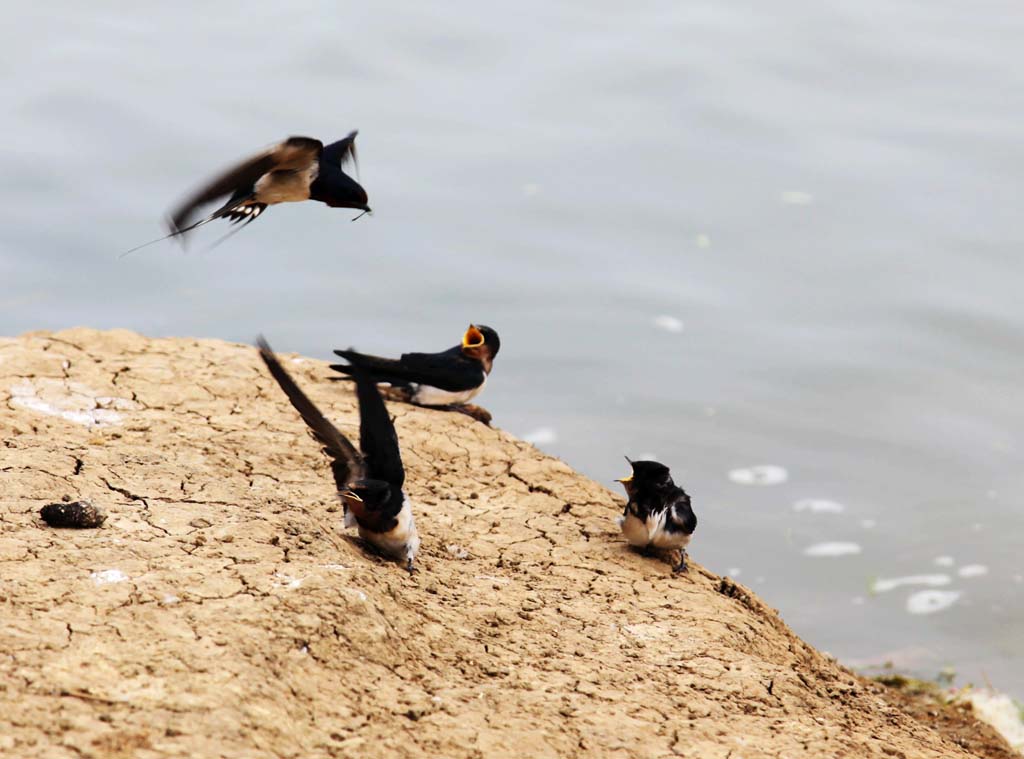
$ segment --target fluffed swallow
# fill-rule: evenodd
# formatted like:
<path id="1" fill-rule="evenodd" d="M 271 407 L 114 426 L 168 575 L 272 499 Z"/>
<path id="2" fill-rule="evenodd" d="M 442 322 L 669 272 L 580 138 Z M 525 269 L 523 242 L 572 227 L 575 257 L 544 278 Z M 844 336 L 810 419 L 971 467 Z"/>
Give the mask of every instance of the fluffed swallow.
<path id="1" fill-rule="evenodd" d="M 389 558 L 402 563 L 412 573 L 414 559 L 420 544 L 410 502 L 402 490 L 405 476 L 395 429 L 374 380 L 357 369 L 353 373 L 360 410 L 360 446 L 359 450 L 333 425 L 328 421 L 297 385 L 280 363 L 266 341 L 260 336 L 258 346 L 262 360 L 330 458 L 332 471 L 344 509 L 346 527 L 357 526 L 359 535 Z"/>
<path id="2" fill-rule="evenodd" d="M 243 222 L 245 226 L 260 216 L 268 206 L 280 203 L 314 200 L 335 208 L 348 208 L 371 212 L 364 188 L 342 169 L 348 163 L 357 164 L 355 142 L 357 132 L 353 131 L 343 139 L 326 146 L 315 138 L 294 136 L 257 154 L 228 170 L 196 191 L 171 212 L 167 221 L 170 234 L 153 242 L 179 236 L 217 219 L 228 219 L 234 223 Z M 226 198 L 224 204 L 204 218 L 194 221 L 195 214 L 203 205 Z"/>
<path id="3" fill-rule="evenodd" d="M 617 521 L 628 543 L 645 551 L 653 549 L 680 551 L 680 559 L 673 572 L 681 572 L 686 570 L 686 548 L 697 525 L 697 519 L 692 509 L 690 496 L 673 482 L 669 468 L 655 461 L 629 461 L 632 469 L 630 476 L 616 480 L 624 485 L 628 498 L 623 515 Z"/>
<path id="4" fill-rule="evenodd" d="M 344 358 L 350 363 L 330 365 L 332 369 L 345 375 L 352 375 L 356 369 L 362 369 L 378 382 L 385 383 L 404 392 L 402 399 L 418 405 L 437 407 L 449 406 L 458 407 L 465 405 L 483 390 L 500 346 L 500 340 L 496 331 L 487 326 L 471 324 L 464 334 L 460 344 L 438 353 L 405 353 L 398 359 L 389 359 L 360 353 L 352 349 L 334 351 L 336 355 Z"/>

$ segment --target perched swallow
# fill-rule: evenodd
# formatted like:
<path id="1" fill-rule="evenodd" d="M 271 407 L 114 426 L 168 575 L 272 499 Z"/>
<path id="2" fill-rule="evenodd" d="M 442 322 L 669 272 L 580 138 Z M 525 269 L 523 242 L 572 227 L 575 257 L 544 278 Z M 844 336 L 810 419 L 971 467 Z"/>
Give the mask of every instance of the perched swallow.
<path id="1" fill-rule="evenodd" d="M 343 139 L 325 147 L 321 141 L 310 137 L 293 136 L 233 167 L 192 194 L 170 213 L 168 220 L 169 235 L 152 242 L 179 236 L 217 219 L 227 219 L 235 223 L 245 221 L 245 226 L 260 216 L 268 206 L 280 203 L 314 200 L 336 208 L 349 208 L 370 212 L 367 195 L 361 185 L 344 172 L 343 167 L 350 161 L 356 166 L 355 138 L 358 132 L 354 131 Z M 226 198 L 224 205 L 195 222 L 194 217 L 201 206 Z"/>
<path id="2" fill-rule="evenodd" d="M 357 369 L 353 372 L 360 409 L 360 450 L 356 449 L 346 437 L 330 423 L 302 391 L 280 363 L 265 340 L 261 336 L 257 341 L 262 360 L 330 458 L 332 471 L 345 512 L 345 527 L 357 526 L 359 535 L 391 559 L 404 563 L 410 573 L 420 543 L 410 502 L 402 490 L 405 475 L 394 426 L 374 381 Z"/>
<path id="3" fill-rule="evenodd" d="M 352 375 L 355 370 L 362 369 L 375 380 L 406 391 L 405 401 L 424 406 L 456 406 L 467 403 L 482 391 L 501 345 L 497 332 L 487 326 L 471 324 L 465 333 L 460 344 L 439 353 L 405 353 L 398 359 L 389 359 L 360 353 L 351 349 L 333 351 L 347 360 L 349 364 L 333 364 L 331 368 L 345 375 Z"/>
<path id="4" fill-rule="evenodd" d="M 669 468 L 660 463 L 652 461 L 629 461 L 632 469 L 632 475 L 616 480 L 624 485 L 628 498 L 624 513 L 617 521 L 628 543 L 642 549 L 680 550 L 680 559 L 673 572 L 681 572 L 686 570 L 686 548 L 697 525 L 697 519 L 691 507 L 691 500 L 687 493 L 673 482 Z"/>

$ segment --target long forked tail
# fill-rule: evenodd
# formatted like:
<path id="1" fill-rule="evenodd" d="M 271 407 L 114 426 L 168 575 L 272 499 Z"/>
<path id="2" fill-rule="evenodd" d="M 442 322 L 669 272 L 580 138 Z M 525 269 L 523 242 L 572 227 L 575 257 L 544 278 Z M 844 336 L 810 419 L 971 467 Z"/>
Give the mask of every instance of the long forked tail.
<path id="1" fill-rule="evenodd" d="M 251 197 L 234 198 L 207 216 L 192 224 L 181 228 L 176 228 L 169 234 L 142 244 L 120 254 L 118 258 L 123 258 L 132 253 L 149 246 L 173 238 L 180 237 L 184 240 L 183 235 L 219 218 L 229 218 L 234 225 L 241 221 L 245 222 L 238 229 L 234 229 L 214 243 L 210 249 L 217 246 L 238 231 L 256 219 L 266 209 L 266 204 L 253 204 L 249 206 L 244 205 Z M 168 225 L 173 228 L 173 222 L 168 218 Z"/>

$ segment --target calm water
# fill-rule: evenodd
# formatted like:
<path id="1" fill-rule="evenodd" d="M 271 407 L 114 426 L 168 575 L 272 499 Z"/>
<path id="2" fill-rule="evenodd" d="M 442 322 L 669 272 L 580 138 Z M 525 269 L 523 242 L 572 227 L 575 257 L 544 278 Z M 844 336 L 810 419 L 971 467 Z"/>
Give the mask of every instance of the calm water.
<path id="1" fill-rule="evenodd" d="M 544 441 L 541 446 L 609 485 L 625 472 L 621 454 L 654 454 L 670 464 L 694 497 L 701 520 L 693 558 L 753 586 L 806 638 L 853 664 L 892 661 L 927 675 L 951 664 L 964 680 L 985 681 L 1024 698 L 1023 430 L 1024 426 L 1024 273 L 1020 186 L 1024 171 L 1024 17 L 1017 2 L 877 2 L 516 3 L 482 10 L 480 4 L 364 3 L 341 12 L 335 3 L 180 4 L 140 9 L 132 3 L 58 1 L 9 7 L 1 33 L 0 86 L 5 148 L 0 156 L 0 333 L 83 325 L 247 341 L 263 330 L 277 347 L 327 358 L 333 346 L 389 352 L 448 347 L 472 319 L 497 327 L 505 345 L 483 400 L 502 427 Z M 221 230 L 207 231 L 187 255 L 166 242 L 120 261 L 115 254 L 158 234 L 163 211 L 209 172 L 291 132 L 336 139 L 355 126 L 374 216 L 351 224 L 350 214 L 309 204 L 278 208 L 213 252 L 200 252 Z M 872 593 L 873 581 L 923 574 L 933 583 Z M 775 484 L 743 484 L 754 465 L 772 465 Z"/>

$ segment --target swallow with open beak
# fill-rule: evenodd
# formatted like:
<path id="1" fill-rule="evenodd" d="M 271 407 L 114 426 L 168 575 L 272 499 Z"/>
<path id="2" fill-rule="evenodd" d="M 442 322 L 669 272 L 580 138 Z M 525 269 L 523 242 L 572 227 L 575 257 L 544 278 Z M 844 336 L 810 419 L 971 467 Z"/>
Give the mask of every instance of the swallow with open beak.
<path id="1" fill-rule="evenodd" d="M 271 205 L 287 202 L 314 200 L 335 208 L 347 208 L 370 212 L 367 195 L 362 186 L 342 169 L 348 163 L 356 164 L 355 138 L 358 132 L 354 131 L 343 139 L 326 146 L 316 138 L 293 136 L 232 167 L 197 190 L 172 211 L 168 218 L 169 235 L 152 242 L 178 237 L 217 219 L 226 219 L 246 226 L 257 218 Z M 195 220 L 195 215 L 203 205 L 224 199 L 221 206 L 205 217 Z"/>
<path id="2" fill-rule="evenodd" d="M 468 403 L 483 390 L 500 347 L 500 341 L 495 329 L 482 325 L 471 324 L 464 334 L 460 344 L 438 353 L 405 353 L 398 359 L 389 359 L 360 353 L 352 349 L 334 351 L 350 363 L 330 365 L 332 369 L 345 375 L 351 375 L 359 368 L 380 383 L 386 383 L 400 392 L 399 399 L 422 406 L 439 407 L 450 407 L 480 418 L 474 411 L 486 413 L 485 423 L 490 421 L 490 413 Z"/>
<path id="3" fill-rule="evenodd" d="M 653 550 L 680 551 L 680 559 L 673 572 L 686 571 L 686 548 L 697 525 L 697 518 L 691 506 L 691 499 L 687 493 L 673 482 L 669 468 L 656 461 L 631 461 L 626 457 L 633 471 L 629 476 L 616 480 L 624 485 L 628 499 L 623 514 L 617 521 L 628 543 L 645 551 Z"/>
<path id="4" fill-rule="evenodd" d="M 260 355 L 270 372 L 331 460 L 332 471 L 344 509 L 346 527 L 356 526 L 361 537 L 390 559 L 404 563 L 410 574 L 420 542 L 410 502 L 403 492 L 405 475 L 395 429 L 374 380 L 357 368 L 353 372 L 360 412 L 360 443 L 359 450 L 333 425 L 329 422 L 297 385 L 278 360 L 265 340 L 260 336 L 258 343 Z"/>

